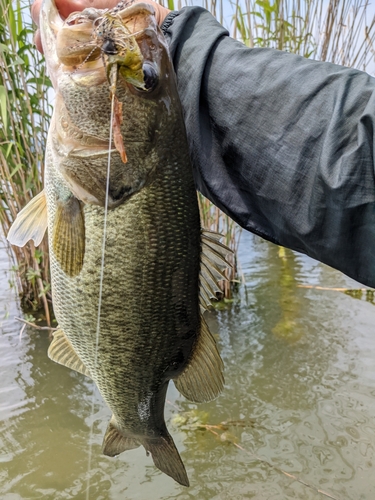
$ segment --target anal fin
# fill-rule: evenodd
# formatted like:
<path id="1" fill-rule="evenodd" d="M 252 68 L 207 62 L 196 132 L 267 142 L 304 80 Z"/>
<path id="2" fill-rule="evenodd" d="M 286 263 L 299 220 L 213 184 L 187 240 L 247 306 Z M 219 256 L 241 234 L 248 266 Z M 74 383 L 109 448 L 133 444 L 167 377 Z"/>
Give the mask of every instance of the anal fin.
<path id="1" fill-rule="evenodd" d="M 49 347 L 48 352 L 49 358 L 59 364 L 63 365 L 84 375 L 91 377 L 91 374 L 77 354 L 69 341 L 62 330 L 58 329 L 53 336 L 53 340 Z"/>
<path id="2" fill-rule="evenodd" d="M 110 423 L 109 423 L 103 440 L 102 449 L 102 453 L 107 456 L 114 457 L 127 450 L 134 449 L 140 446 L 140 443 L 134 438 L 129 436 L 125 436 L 117 429 L 116 424 L 115 418 L 112 416 Z"/>
<path id="3" fill-rule="evenodd" d="M 32 199 L 18 214 L 9 231 L 7 237 L 8 241 L 13 245 L 21 247 L 25 246 L 29 240 L 33 240 L 36 247 L 40 244 L 47 228 L 47 212 L 46 199 L 44 191 L 43 189 L 39 194 Z"/>
<path id="4" fill-rule="evenodd" d="M 200 331 L 190 359 L 185 369 L 174 381 L 176 387 L 182 395 L 192 402 L 207 402 L 216 398 L 222 391 L 224 384 L 224 378 L 223 373 L 224 365 L 217 348 L 215 340 L 210 332 L 207 324 L 201 315 L 201 322 Z"/>
<path id="5" fill-rule="evenodd" d="M 66 200 L 58 200 L 56 213 L 53 228 L 53 233 L 52 237 L 53 249 L 57 260 L 63 270 L 68 276 L 73 277 L 79 274 L 82 269 L 85 249 L 85 230 L 84 219 L 81 204 L 75 196 L 71 196 Z"/>
<path id="6" fill-rule="evenodd" d="M 162 436 L 155 438 L 144 438 L 140 439 L 141 443 L 147 451 L 151 453 L 155 466 L 164 473 L 171 477 L 180 484 L 184 486 L 189 486 L 189 481 L 186 470 L 181 458 L 172 438 L 166 429 L 165 432 Z"/>

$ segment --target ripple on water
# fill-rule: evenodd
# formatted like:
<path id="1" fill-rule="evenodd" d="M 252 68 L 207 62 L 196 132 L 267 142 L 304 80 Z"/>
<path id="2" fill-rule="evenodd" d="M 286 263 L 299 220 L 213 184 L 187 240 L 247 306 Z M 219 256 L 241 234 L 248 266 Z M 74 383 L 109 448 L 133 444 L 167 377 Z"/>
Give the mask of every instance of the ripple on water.
<path id="1" fill-rule="evenodd" d="M 342 275 L 308 258 L 277 247 L 244 232 L 240 255 L 247 286 L 241 292 L 240 300 L 223 312 L 209 314 L 209 321 L 213 330 L 220 333 L 220 346 L 226 369 L 225 392 L 215 402 L 199 405 L 188 403 L 171 386 L 166 407 L 167 421 L 190 477 L 191 487 L 187 489 L 179 486 L 157 470 L 141 448 L 124 453 L 116 460 L 100 455 L 101 441 L 110 416 L 109 411 L 98 396 L 91 416 L 92 383 L 83 377 L 51 362 L 46 355 L 49 342 L 45 332 L 27 332 L 19 339 L 20 325 L 11 318 L 17 314 L 17 308 L 8 289 L 0 289 L 0 298 L 8 303 L 3 309 L 12 313 L 1 322 L 0 349 L 2 356 L 0 375 L 0 492 L 4 500 L 85 498 L 89 428 L 94 423 L 90 498 L 110 500 L 126 499 L 137 500 L 236 500 L 253 498 L 257 500 L 316 500 L 323 497 L 318 492 L 319 487 L 341 500 L 372 500 L 375 496 L 375 476 L 373 472 L 375 441 L 375 340 L 373 333 L 375 307 L 370 303 L 334 291 L 300 288 L 299 284 L 327 287 L 355 287 L 355 283 Z M 0 262 L 0 272 L 5 269 L 4 256 Z M 310 488 L 296 479 L 309 483 Z"/>

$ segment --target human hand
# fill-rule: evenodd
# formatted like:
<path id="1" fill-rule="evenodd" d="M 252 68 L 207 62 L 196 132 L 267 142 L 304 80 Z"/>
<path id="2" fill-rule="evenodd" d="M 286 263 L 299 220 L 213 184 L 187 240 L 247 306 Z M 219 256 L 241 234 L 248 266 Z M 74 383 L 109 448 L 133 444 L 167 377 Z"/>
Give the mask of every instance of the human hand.
<path id="1" fill-rule="evenodd" d="M 96 9 L 113 8 L 119 3 L 119 0 L 55 0 L 56 6 L 61 16 L 64 18 L 68 17 L 71 12 L 80 11 L 87 7 L 98 8 Z M 156 20 L 159 25 L 163 22 L 165 18 L 170 11 L 152 0 L 135 0 L 135 2 L 141 2 L 148 3 L 154 7 Z M 39 26 L 39 16 L 43 0 L 35 0 L 31 7 L 31 13 L 33 21 Z M 39 28 L 35 34 L 34 40 L 37 48 L 40 52 L 43 52 Z"/>

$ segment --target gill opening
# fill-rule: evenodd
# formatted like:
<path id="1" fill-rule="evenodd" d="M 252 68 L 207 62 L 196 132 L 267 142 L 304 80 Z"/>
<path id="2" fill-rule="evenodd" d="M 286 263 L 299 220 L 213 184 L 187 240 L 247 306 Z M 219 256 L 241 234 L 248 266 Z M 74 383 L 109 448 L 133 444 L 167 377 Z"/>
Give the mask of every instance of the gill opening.
<path id="1" fill-rule="evenodd" d="M 113 129 L 113 122 L 115 99 L 116 86 L 118 73 L 118 68 L 116 64 L 111 67 L 110 74 L 110 84 L 111 106 L 109 144 L 106 180 L 105 202 L 103 224 L 103 231 L 101 253 L 100 279 L 99 284 L 98 309 L 97 320 L 95 343 L 94 368 L 94 372 L 96 371 L 98 355 L 98 351 L 100 336 L 100 327 L 102 300 L 105 259 L 106 236 L 107 230 L 108 200 L 109 202 L 109 188 L 111 161 L 111 157 Z M 87 477 L 86 500 L 89 500 L 91 466 L 92 456 L 92 446 L 94 421 L 95 389 L 95 385 L 94 387 L 91 405 L 91 421 L 89 437 L 88 467 L 87 472 Z"/>

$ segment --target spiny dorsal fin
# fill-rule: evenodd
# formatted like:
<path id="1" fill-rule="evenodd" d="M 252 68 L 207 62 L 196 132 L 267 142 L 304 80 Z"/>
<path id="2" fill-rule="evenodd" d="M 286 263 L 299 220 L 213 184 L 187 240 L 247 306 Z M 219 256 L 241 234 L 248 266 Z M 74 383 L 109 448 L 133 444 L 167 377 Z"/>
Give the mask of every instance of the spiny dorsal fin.
<path id="1" fill-rule="evenodd" d="M 215 399 L 221 392 L 223 388 L 224 382 L 223 370 L 224 366 L 216 345 L 216 343 L 203 317 L 201 315 L 201 322 L 200 331 L 191 357 L 185 369 L 174 381 L 177 389 L 189 400 L 193 402 L 206 402 Z"/>
<path id="2" fill-rule="evenodd" d="M 181 458 L 172 438 L 166 429 L 163 435 L 153 438 L 144 438 L 140 439 L 141 444 L 143 445 L 147 452 L 151 453 L 155 466 L 164 473 L 171 477 L 180 484 L 184 486 L 189 486 L 189 481 L 186 470 Z"/>
<path id="3" fill-rule="evenodd" d="M 140 443 L 136 439 L 129 436 L 124 436 L 116 427 L 116 422 L 114 417 L 112 416 L 110 423 L 108 425 L 103 441 L 102 448 L 102 452 L 104 455 L 113 457 L 118 455 L 124 451 L 136 448 L 140 446 Z"/>
<path id="4" fill-rule="evenodd" d="M 53 335 L 53 340 L 49 347 L 48 352 L 49 358 L 58 363 L 89 377 L 91 377 L 90 373 L 75 351 L 69 340 L 67 338 L 62 330 L 58 329 Z"/>
<path id="5" fill-rule="evenodd" d="M 211 304 L 211 299 L 217 299 L 217 293 L 222 293 L 218 285 L 218 281 L 227 279 L 224 273 L 224 270 L 231 266 L 226 257 L 233 252 L 230 248 L 219 242 L 223 235 L 206 230 L 202 230 L 201 237 L 202 246 L 201 255 L 200 282 L 200 302 L 201 312 L 203 312 L 209 308 Z"/>
<path id="6" fill-rule="evenodd" d="M 8 241 L 13 245 L 23 247 L 28 241 L 33 240 L 36 247 L 40 244 L 47 228 L 47 214 L 46 199 L 44 191 L 43 189 L 39 194 L 32 199 L 18 214 L 9 231 L 7 237 Z"/>
<path id="7" fill-rule="evenodd" d="M 233 253 L 228 247 L 222 244 L 220 240 L 223 236 L 219 233 L 203 230 L 201 234 L 202 247 L 201 254 L 200 283 L 200 297 L 201 319 L 200 329 L 192 355 L 185 369 L 175 381 L 176 388 L 189 400 L 195 402 L 203 402 L 210 401 L 218 396 L 222 390 L 224 382 L 223 371 L 223 364 L 215 342 L 202 315 L 205 310 L 211 305 L 211 299 L 216 299 L 216 294 L 222 292 L 218 286 L 218 280 L 227 280 L 224 271 L 230 265 L 226 258 L 228 254 Z"/>
<path id="8" fill-rule="evenodd" d="M 85 230 L 84 219 L 81 204 L 74 196 L 71 196 L 65 201 L 57 200 L 57 208 L 53 228 L 53 233 L 52 238 L 53 248 L 56 258 L 62 269 L 68 276 L 73 277 L 79 274 L 82 269 L 85 249 Z"/>

